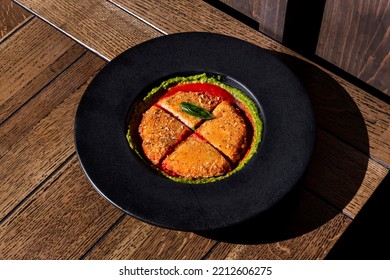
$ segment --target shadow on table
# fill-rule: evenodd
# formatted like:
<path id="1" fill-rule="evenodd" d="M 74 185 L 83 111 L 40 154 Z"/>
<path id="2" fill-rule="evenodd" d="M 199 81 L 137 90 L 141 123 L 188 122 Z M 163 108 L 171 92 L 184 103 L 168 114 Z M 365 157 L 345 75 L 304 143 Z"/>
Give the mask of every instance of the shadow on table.
<path id="1" fill-rule="evenodd" d="M 390 174 L 388 174 L 362 209 L 340 239 L 337 242 L 325 259 L 338 260 L 390 260 L 390 244 L 389 240 L 390 234 L 390 228 L 387 221 L 390 214 L 390 207 L 389 203 L 390 193 Z"/>
<path id="2" fill-rule="evenodd" d="M 296 237 L 320 228 L 335 217 L 352 199 L 360 187 L 367 170 L 369 150 L 368 135 L 364 120 L 359 109 L 354 101 L 342 86 L 328 74 L 316 66 L 291 56 L 277 53 L 278 57 L 287 64 L 303 83 L 309 94 L 318 127 L 316 148 L 312 160 L 306 173 L 294 190 L 272 209 L 250 220 L 235 226 L 214 231 L 197 233 L 202 236 L 224 242 L 244 244 L 257 244 L 274 242 Z"/>

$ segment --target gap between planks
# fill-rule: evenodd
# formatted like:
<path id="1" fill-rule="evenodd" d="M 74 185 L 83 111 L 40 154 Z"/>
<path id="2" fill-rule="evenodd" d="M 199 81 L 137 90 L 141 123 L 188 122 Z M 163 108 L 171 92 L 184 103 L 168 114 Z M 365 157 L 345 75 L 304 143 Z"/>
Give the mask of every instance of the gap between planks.
<path id="1" fill-rule="evenodd" d="M 50 84 L 54 81 L 60 76 L 67 71 L 82 58 L 87 55 L 88 51 L 89 50 L 84 50 L 81 55 L 80 55 L 71 63 L 62 70 L 55 75 L 52 79 L 48 80 L 46 84 L 41 88 L 33 95 L 22 104 L 8 116 L 2 121 L 0 122 L 0 126 L 4 124 L 8 121 L 15 115 L 26 105 L 30 103 L 35 98 L 43 91 L 50 86 Z M 1 154 L 0 157 L 1 159 Z"/>
<path id="2" fill-rule="evenodd" d="M 35 17 L 36 16 L 32 15 L 31 16 L 27 18 L 22 22 L 19 24 L 5 35 L 4 37 L 0 38 L 0 44 L 4 43 L 5 42 L 10 38 L 12 37 L 21 29 L 34 19 Z"/>
<path id="3" fill-rule="evenodd" d="M 169 33 L 159 28 L 155 25 L 138 15 L 125 7 L 111 0 L 108 0 L 108 2 L 109 2 L 115 6 L 122 10 L 128 14 L 136 18 L 147 25 L 159 32 L 165 35 L 168 35 Z"/>
<path id="4" fill-rule="evenodd" d="M 109 233 L 113 231 L 114 228 L 118 225 L 125 219 L 126 215 L 125 213 L 121 213 L 123 214 L 111 225 L 107 231 L 102 234 L 100 238 L 98 238 L 96 242 L 80 257 L 80 260 L 84 260 L 94 249 L 96 247 L 104 240 Z"/>
<path id="5" fill-rule="evenodd" d="M 76 42 L 90 51 L 107 62 L 108 62 L 112 59 L 110 59 L 91 47 L 84 43 L 80 40 L 68 33 L 61 29 L 57 26 L 45 18 L 36 13 L 35 11 L 29 8 L 25 5 L 16 0 L 13 0 L 13 1 L 32 14 L 46 23 L 57 30 L 58 31 L 67 36 Z"/>
<path id="6" fill-rule="evenodd" d="M 13 33 L 33 17 L 33 15 L 22 8 L 11 0 L 1 0 L 0 3 L 0 43 L 6 38 Z"/>
<path id="7" fill-rule="evenodd" d="M 28 203 L 29 198 L 33 196 L 38 190 L 52 178 L 68 163 L 76 156 L 76 152 L 74 152 L 67 158 L 52 172 L 41 182 L 29 193 L 13 208 L 1 219 L 0 220 L 0 225 L 4 223 L 9 217 L 13 215 L 13 213 L 17 211 L 19 207 L 20 207 L 25 204 L 23 203 Z M 27 209 L 27 207 L 24 208 Z"/>

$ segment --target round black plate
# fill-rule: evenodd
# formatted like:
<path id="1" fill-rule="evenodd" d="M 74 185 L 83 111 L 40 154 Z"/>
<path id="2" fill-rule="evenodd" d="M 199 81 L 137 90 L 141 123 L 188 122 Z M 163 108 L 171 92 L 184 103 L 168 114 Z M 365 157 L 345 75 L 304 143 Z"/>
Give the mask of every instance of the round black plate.
<path id="1" fill-rule="evenodd" d="M 196 32 L 169 35 L 154 39 L 131 48 L 110 62 L 93 80 L 81 99 L 75 121 L 75 143 L 79 159 L 86 174 L 96 190 L 112 203 L 127 213 L 139 219 L 158 226 L 172 229 L 188 231 L 204 231 L 231 226 L 251 218 L 272 207 L 291 190 L 303 174 L 310 160 L 315 140 L 315 124 L 309 100 L 303 87 L 292 72 L 272 54 L 265 50 L 239 39 L 217 34 Z M 243 169 L 228 178 L 211 183 L 194 185 L 175 182 L 154 172 L 144 164 L 130 148 L 126 139 L 127 121 L 129 110 L 145 91 L 160 81 L 172 77 L 189 73 L 204 73 L 221 74 L 228 82 L 243 89 L 259 107 L 259 111 L 264 124 L 263 137 L 257 152 Z"/>

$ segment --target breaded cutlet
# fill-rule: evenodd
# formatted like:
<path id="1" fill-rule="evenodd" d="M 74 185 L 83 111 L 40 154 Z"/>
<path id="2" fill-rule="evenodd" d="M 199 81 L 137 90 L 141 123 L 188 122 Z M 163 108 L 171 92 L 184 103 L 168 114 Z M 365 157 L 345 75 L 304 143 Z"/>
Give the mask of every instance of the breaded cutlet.
<path id="1" fill-rule="evenodd" d="M 225 155 L 234 163 L 235 163 L 242 158 L 243 154 L 247 147 L 247 127 L 244 119 L 239 111 L 240 110 L 229 103 L 230 102 L 222 101 L 212 112 L 215 118 L 204 122 L 195 132 L 199 134 L 211 144 Z"/>
<path id="2" fill-rule="evenodd" d="M 153 106 L 144 113 L 139 128 L 139 133 L 142 140 L 142 147 L 145 155 L 154 165 L 158 165 L 162 159 L 184 136 L 191 132 L 191 130 L 178 120 L 163 109 L 162 109 L 157 106 Z"/>
<path id="3" fill-rule="evenodd" d="M 178 145 L 173 152 L 164 159 L 162 165 L 163 169 L 168 172 L 186 178 L 191 178 L 195 179 L 199 178 L 220 176 L 230 171 L 231 167 L 228 161 L 213 147 L 203 139 L 195 134 L 193 134 Z"/>

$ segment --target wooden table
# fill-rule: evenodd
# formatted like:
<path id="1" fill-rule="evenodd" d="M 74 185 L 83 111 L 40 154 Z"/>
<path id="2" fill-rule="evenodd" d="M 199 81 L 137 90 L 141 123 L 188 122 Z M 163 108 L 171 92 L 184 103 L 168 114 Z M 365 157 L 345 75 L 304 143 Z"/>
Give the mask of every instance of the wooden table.
<path id="1" fill-rule="evenodd" d="M 201 0 L 188 1 L 122 0 L 102 1 L 75 0 L 65 1 L 20 0 L 14 1 L 29 10 L 23 10 L 10 0 L 4 0 L 1 5 L 11 17 L 0 37 L 0 107 L 1 128 L 0 139 L 0 259 L 324 259 L 390 171 L 390 108 L 389 104 L 306 59 Z M 149 225 L 122 213 L 103 198 L 94 190 L 81 169 L 76 155 L 73 140 L 73 127 L 76 108 L 86 87 L 94 76 L 106 63 L 125 50 L 151 38 L 184 31 L 205 31 L 231 35 L 270 50 L 282 59 L 300 78 L 308 90 L 318 124 L 317 147 L 307 173 L 291 199 L 275 213 L 277 219 L 254 221 L 234 230 L 204 235 L 169 230 Z M 271 223 L 274 229 L 278 220 L 277 230 L 267 231 L 263 223 Z"/>

